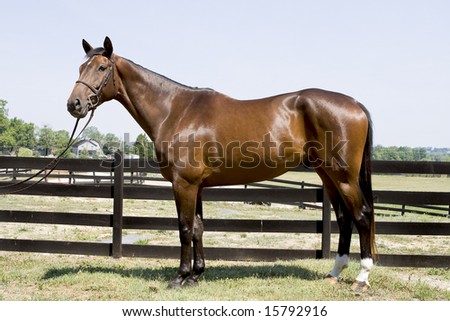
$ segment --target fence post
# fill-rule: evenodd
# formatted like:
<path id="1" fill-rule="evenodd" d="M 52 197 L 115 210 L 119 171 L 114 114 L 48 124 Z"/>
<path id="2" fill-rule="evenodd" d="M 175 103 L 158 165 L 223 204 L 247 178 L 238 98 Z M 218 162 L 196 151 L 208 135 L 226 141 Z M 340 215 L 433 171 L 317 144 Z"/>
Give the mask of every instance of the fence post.
<path id="1" fill-rule="evenodd" d="M 330 258 L 331 256 L 331 207 L 329 199 L 327 193 L 322 185 L 323 200 L 322 213 L 322 258 Z"/>
<path id="2" fill-rule="evenodd" d="M 119 150 L 114 154 L 114 169 L 113 206 L 113 220 L 112 253 L 113 258 L 122 258 L 122 239 L 123 217 L 123 189 L 124 171 L 123 152 Z"/>

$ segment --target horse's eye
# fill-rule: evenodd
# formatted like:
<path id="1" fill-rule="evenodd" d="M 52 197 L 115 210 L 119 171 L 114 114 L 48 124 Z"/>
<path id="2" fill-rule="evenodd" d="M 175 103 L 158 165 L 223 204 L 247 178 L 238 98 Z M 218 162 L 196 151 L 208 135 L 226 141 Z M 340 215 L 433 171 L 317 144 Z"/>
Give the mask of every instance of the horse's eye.
<path id="1" fill-rule="evenodd" d="M 107 69 L 106 65 L 102 64 L 98 67 L 98 71 L 102 71 L 101 72 L 106 70 Z"/>

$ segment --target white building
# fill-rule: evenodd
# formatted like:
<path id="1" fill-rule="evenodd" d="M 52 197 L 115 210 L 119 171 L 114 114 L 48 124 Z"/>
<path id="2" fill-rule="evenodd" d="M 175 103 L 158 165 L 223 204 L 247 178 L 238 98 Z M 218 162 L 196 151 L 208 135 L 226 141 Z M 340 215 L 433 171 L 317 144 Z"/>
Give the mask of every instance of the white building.
<path id="1" fill-rule="evenodd" d="M 88 139 L 90 140 L 81 140 L 73 145 L 72 147 L 72 151 L 78 158 L 79 156 L 84 154 L 89 157 L 97 157 L 103 155 L 103 152 L 100 145 L 97 141 Z M 84 153 L 82 152 L 87 151 Z"/>

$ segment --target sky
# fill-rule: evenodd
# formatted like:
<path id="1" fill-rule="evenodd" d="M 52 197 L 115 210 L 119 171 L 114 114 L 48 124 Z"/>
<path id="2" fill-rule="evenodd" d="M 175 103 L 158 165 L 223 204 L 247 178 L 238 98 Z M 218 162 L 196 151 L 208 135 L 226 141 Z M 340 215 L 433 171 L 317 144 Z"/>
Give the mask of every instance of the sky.
<path id="1" fill-rule="evenodd" d="M 374 144 L 419 147 L 450 147 L 450 1 L 442 0 L 410 1 L 322 0 L 280 0 L 176 1 L 172 0 L 148 1 L 85 0 L 69 1 L 0 1 L 0 98 L 8 101 L 9 115 L 41 127 L 47 125 L 56 130 L 64 129 L 71 132 L 75 121 L 67 111 L 66 102 L 78 77 L 78 69 L 85 59 L 81 43 L 83 37 L 95 47 L 101 46 L 106 35 L 112 39 L 115 53 L 185 85 L 211 88 L 238 99 L 259 98 L 313 87 L 342 92 L 362 102 L 371 112 L 374 125 Z M 92 124 L 104 133 L 111 132 L 122 138 L 128 133 L 132 140 L 143 131 L 119 103 L 113 100 L 97 108 Z"/>

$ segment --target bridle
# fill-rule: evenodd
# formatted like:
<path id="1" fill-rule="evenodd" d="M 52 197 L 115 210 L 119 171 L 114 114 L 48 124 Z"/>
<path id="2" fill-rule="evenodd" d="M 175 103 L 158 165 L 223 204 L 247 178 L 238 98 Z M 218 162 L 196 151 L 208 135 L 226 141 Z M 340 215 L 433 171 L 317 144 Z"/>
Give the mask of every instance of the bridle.
<path id="1" fill-rule="evenodd" d="M 33 175 L 24 180 L 5 186 L 0 186 L 0 194 L 9 194 L 18 193 L 28 189 L 38 184 L 50 175 L 57 166 L 62 157 L 77 140 L 92 120 L 95 110 L 99 104 L 103 90 L 112 77 L 114 86 L 115 88 L 114 67 L 114 60 L 110 58 L 106 57 L 111 63 L 108 73 L 98 89 L 80 79 L 75 82 L 77 83 L 81 83 L 90 89 L 93 93 L 92 95 L 88 96 L 89 105 L 88 110 L 91 114 L 87 122 L 75 138 L 75 134 L 79 123 L 80 118 L 78 118 L 68 142 L 64 150 L 46 166 Z M 31 184 L 23 186 L 21 185 L 35 178 L 45 172 L 45 174 L 36 181 Z M 10 189 L 15 188 L 15 191 Z"/>
<path id="2" fill-rule="evenodd" d="M 111 58 L 106 57 L 110 62 L 111 64 L 108 72 L 104 80 L 98 89 L 97 89 L 93 86 L 80 79 L 79 78 L 76 82 L 84 85 L 90 89 L 93 93 L 93 94 L 88 96 L 87 99 L 89 103 L 88 111 L 95 109 L 99 104 L 100 100 L 103 90 L 106 86 L 112 77 L 114 86 L 115 88 L 114 66 L 114 60 Z"/>

